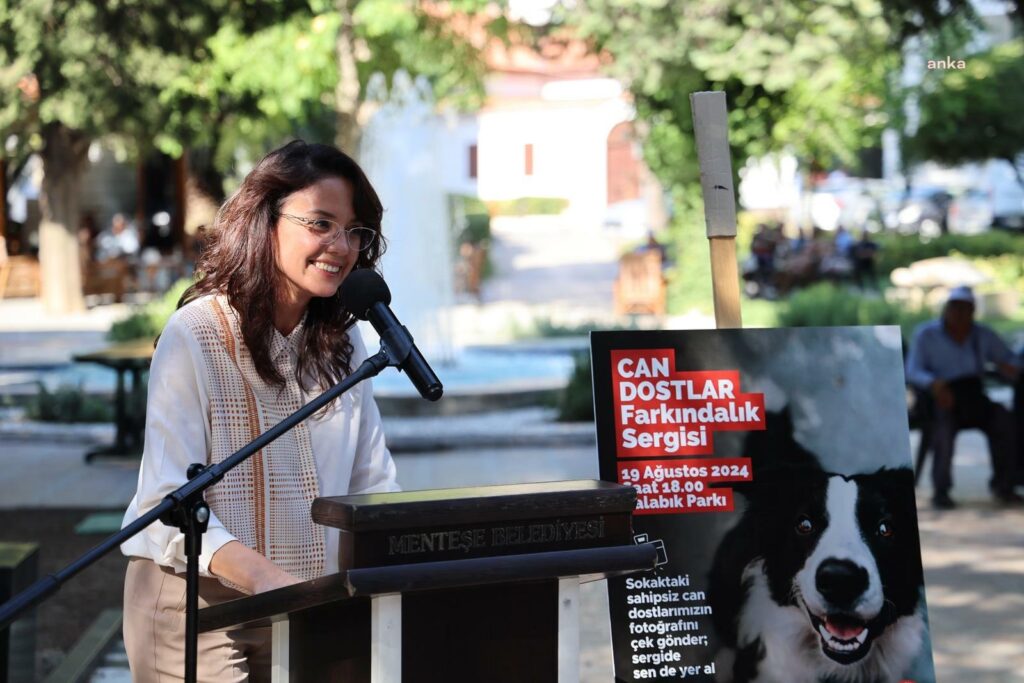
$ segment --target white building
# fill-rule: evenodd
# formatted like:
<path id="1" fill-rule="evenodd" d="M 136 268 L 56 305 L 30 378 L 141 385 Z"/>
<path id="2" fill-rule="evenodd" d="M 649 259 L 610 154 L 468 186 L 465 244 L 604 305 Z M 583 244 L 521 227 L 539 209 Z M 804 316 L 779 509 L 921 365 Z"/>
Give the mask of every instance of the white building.
<path id="1" fill-rule="evenodd" d="M 484 52 L 489 72 L 486 82 L 487 101 L 482 109 L 472 114 L 442 116 L 442 164 L 445 191 L 494 201 L 533 197 L 567 199 L 567 216 L 591 224 L 616 224 L 641 232 L 664 225 L 664 210 L 657 207 L 662 194 L 645 164 L 633 131 L 633 106 L 621 83 L 602 74 L 598 57 L 587 53 L 582 42 L 549 42 L 537 52 L 525 46 L 489 45 Z"/>

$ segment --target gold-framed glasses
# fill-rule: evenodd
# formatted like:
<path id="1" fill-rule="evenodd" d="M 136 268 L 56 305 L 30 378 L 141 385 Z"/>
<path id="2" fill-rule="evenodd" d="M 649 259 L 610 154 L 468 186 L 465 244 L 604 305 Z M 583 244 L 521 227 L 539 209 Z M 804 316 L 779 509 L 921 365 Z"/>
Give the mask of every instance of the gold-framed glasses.
<path id="1" fill-rule="evenodd" d="M 323 218 L 313 218 L 281 213 L 280 216 L 289 220 L 305 228 L 316 237 L 322 246 L 330 246 L 345 232 L 347 246 L 352 250 L 363 251 L 369 248 L 374 242 L 377 236 L 377 232 L 371 228 L 359 223 L 354 223 L 344 226 L 334 221 Z"/>

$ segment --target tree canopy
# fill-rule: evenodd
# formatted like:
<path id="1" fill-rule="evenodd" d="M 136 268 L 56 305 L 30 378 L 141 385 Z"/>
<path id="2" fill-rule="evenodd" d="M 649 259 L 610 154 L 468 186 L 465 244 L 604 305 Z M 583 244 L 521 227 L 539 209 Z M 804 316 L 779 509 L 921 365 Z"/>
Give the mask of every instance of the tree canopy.
<path id="1" fill-rule="evenodd" d="M 688 94 L 701 90 L 723 90 L 728 97 L 730 142 L 737 165 L 751 157 L 789 148 L 802 158 L 823 164 L 836 160 L 851 161 L 856 150 L 875 140 L 890 118 L 884 106 L 888 71 L 897 63 L 898 52 L 891 48 L 893 32 L 880 4 L 872 0 L 828 0 L 812 3 L 789 0 L 777 3 L 737 0 L 627 3 L 616 0 L 588 0 L 570 18 L 595 45 L 610 56 L 612 72 L 626 82 L 634 96 L 639 120 L 648 126 L 646 153 L 653 170 L 667 183 L 674 186 L 689 184 L 698 178 Z"/>
<path id="2" fill-rule="evenodd" d="M 187 147 L 203 147 L 209 186 L 219 195 L 220 174 L 230 166 L 235 150 L 247 144 L 264 148 L 296 133 L 337 140 L 352 153 L 357 149 L 359 128 L 366 118 L 365 86 L 372 72 L 393 75 L 398 68 L 427 76 L 443 98 L 463 102 L 482 97 L 483 66 L 468 33 L 456 31 L 451 20 L 491 7 L 482 0 L 457 0 L 441 6 L 401 0 L 189 0 L 155 4 L 134 0 L 83 0 L 71 3 L 46 0 L 0 0 L 0 138 L 4 143 L 5 169 L 17 170 L 30 153 L 40 153 L 44 168 L 40 244 L 45 296 L 50 310 L 74 310 L 82 306 L 77 249 L 78 185 L 88 146 L 95 138 L 114 135 L 138 155 L 155 148 L 177 157 Z M 500 12 L 492 12 L 481 25 L 485 34 L 500 33 L 508 27 Z"/>
<path id="3" fill-rule="evenodd" d="M 916 132 L 907 140 L 906 149 L 908 156 L 916 160 L 932 160 L 952 165 L 995 158 L 1009 160 L 1023 186 L 1024 182 L 1018 160 L 1024 151 L 1024 40 L 1019 38 L 965 59 L 965 69 L 931 70 L 921 87 L 918 103 L 920 115 Z"/>

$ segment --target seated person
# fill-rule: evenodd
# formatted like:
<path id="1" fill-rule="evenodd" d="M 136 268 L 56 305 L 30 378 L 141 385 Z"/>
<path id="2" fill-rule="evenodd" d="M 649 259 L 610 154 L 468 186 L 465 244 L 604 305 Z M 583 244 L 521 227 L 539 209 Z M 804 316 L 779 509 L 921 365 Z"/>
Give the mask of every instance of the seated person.
<path id="1" fill-rule="evenodd" d="M 1024 500 L 1014 492 L 1015 426 L 1011 414 L 1002 406 L 991 401 L 984 392 L 983 379 L 986 363 L 993 363 L 1008 380 L 1014 381 L 1020 372 L 1011 350 L 993 330 L 974 321 L 975 299 L 970 287 L 957 287 L 951 291 L 940 319 L 924 323 L 915 330 L 907 358 L 907 381 L 931 399 L 930 434 L 934 457 L 932 468 L 933 503 L 937 509 L 952 509 L 955 505 L 949 494 L 952 484 L 952 459 L 955 436 L 959 430 L 974 428 L 983 430 L 988 440 L 993 472 L 989 485 L 997 500 L 1004 503 L 1017 503 Z"/>
<path id="2" fill-rule="evenodd" d="M 110 228 L 100 233 L 96 238 L 97 250 L 96 258 L 99 262 L 115 258 L 127 257 L 132 258 L 139 252 L 140 244 L 137 229 L 129 223 L 123 214 L 118 213 L 113 216 Z"/>

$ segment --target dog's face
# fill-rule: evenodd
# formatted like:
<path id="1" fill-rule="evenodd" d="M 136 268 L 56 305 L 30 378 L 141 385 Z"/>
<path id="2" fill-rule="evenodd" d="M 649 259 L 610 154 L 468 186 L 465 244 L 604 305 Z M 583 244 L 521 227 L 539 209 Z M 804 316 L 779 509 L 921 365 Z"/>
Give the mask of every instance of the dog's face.
<path id="1" fill-rule="evenodd" d="M 915 612 L 922 582 L 911 483 L 906 470 L 882 470 L 874 474 L 849 477 L 813 472 L 778 489 L 769 509 L 761 509 L 762 532 L 764 565 L 773 599 L 779 604 L 796 606 L 807 612 L 808 624 L 820 641 L 822 653 L 839 664 L 853 664 L 868 655 L 874 641 L 898 618 Z"/>

